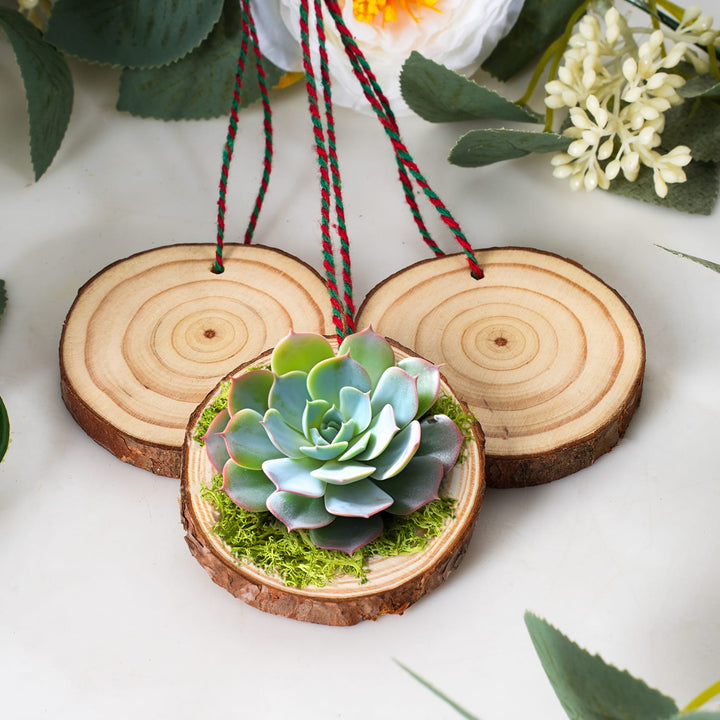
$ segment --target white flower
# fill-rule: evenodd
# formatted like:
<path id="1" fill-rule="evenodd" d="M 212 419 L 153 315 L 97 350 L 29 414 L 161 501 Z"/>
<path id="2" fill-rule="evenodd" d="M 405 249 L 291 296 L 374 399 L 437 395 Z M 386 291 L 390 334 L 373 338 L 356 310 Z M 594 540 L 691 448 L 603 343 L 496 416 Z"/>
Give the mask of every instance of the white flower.
<path id="1" fill-rule="evenodd" d="M 399 75 L 402 65 L 413 50 L 462 74 L 472 74 L 516 21 L 524 0 L 438 0 L 434 3 L 425 0 L 344 0 L 343 18 L 373 70 L 395 112 L 408 112 L 407 107 L 400 96 Z M 302 71 L 298 0 L 250 0 L 256 21 L 261 52 L 279 67 L 289 71 Z M 325 12 L 325 24 L 330 70 L 333 82 L 333 100 L 340 105 L 368 111 L 369 106 L 355 77 L 328 12 Z M 354 15 L 366 15 L 374 6 L 380 10 L 370 23 Z M 388 10 L 395 10 L 398 19 L 384 21 L 382 8 L 388 18 Z"/>

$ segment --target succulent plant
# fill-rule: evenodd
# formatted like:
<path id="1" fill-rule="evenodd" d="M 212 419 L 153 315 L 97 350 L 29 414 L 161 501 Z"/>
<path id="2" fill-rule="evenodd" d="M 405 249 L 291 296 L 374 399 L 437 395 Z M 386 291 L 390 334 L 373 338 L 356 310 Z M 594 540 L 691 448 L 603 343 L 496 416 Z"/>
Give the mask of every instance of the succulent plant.
<path id="1" fill-rule="evenodd" d="M 335 353 L 329 341 L 319 335 L 292 332 L 278 343 L 272 354 L 269 369 L 250 369 L 232 380 L 227 407 L 216 416 L 204 437 L 209 461 L 223 476 L 223 490 L 238 506 L 251 511 L 269 511 L 290 530 L 305 529 L 315 546 L 352 553 L 383 533 L 383 513 L 407 515 L 438 497 L 440 483 L 457 461 L 464 435 L 448 416 L 427 414 L 439 394 L 440 378 L 438 367 L 420 358 L 408 357 L 396 362 L 392 346 L 370 328 L 345 338 Z"/>

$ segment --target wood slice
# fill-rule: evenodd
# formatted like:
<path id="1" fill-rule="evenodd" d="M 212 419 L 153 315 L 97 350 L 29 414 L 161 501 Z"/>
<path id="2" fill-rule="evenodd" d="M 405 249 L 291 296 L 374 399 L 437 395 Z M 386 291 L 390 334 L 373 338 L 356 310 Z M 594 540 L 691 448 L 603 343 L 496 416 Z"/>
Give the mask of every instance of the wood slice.
<path id="1" fill-rule="evenodd" d="M 457 499 L 455 514 L 439 537 L 433 539 L 424 551 L 387 558 L 375 557 L 368 561 L 368 582 L 361 584 L 354 576 L 342 576 L 326 587 L 293 588 L 248 563 L 239 561 L 212 529 L 218 518 L 216 508 L 201 497 L 201 487 L 210 485 L 214 471 L 202 446 L 193 439 L 196 424 L 203 412 L 221 392 L 219 385 L 197 409 L 190 420 L 183 448 L 181 487 L 181 508 L 187 543 L 191 552 L 216 583 L 246 603 L 263 611 L 303 621 L 338 626 L 351 625 L 389 613 L 401 614 L 414 602 L 441 584 L 459 564 L 466 550 L 476 523 L 484 495 L 484 440 L 481 428 L 475 422 L 472 441 L 466 444 L 464 461 L 455 467 L 444 482 L 447 494 Z M 271 352 L 267 352 L 228 375 L 227 380 L 249 366 L 268 364 Z M 398 359 L 416 354 L 393 344 Z M 443 376 L 441 383 L 442 392 L 458 400 Z"/>
<path id="2" fill-rule="evenodd" d="M 291 330 L 322 333 L 332 332 L 331 310 L 324 281 L 313 269 L 290 255 L 264 246 L 226 245 L 224 274 L 211 272 L 214 244 L 165 246 L 129 257 L 105 268 L 80 289 L 64 323 L 60 346 L 61 389 L 64 402 L 80 426 L 97 442 L 124 461 L 164 476 L 180 477 L 181 450 L 189 416 L 215 384 L 232 369 L 274 344 Z"/>
<path id="3" fill-rule="evenodd" d="M 475 252 L 486 277 L 478 281 L 471 279 L 463 254 L 420 262 L 391 277 L 372 290 L 358 312 L 358 327 L 372 324 L 376 331 L 412 348 L 442 368 L 452 386 L 480 421 L 486 437 L 488 487 L 521 487 L 549 482 L 588 466 L 616 444 L 625 431 L 640 400 L 645 362 L 643 334 L 630 308 L 615 291 L 574 262 L 546 252 L 521 248 L 494 248 Z"/>

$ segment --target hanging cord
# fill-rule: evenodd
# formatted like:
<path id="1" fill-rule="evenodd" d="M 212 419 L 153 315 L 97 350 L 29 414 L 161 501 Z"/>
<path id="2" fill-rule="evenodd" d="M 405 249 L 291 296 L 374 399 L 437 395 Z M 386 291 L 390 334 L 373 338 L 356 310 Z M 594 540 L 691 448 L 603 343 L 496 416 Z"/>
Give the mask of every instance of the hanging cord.
<path id="1" fill-rule="evenodd" d="M 257 196 L 246 230 L 244 242 L 248 245 L 252 240 L 259 216 L 267 191 L 272 167 L 273 145 L 272 115 L 270 105 L 266 74 L 263 65 L 249 0 L 240 0 L 241 22 L 241 46 L 237 64 L 227 137 L 224 147 L 219 189 L 215 261 L 212 268 L 215 273 L 224 273 L 223 251 L 224 247 L 226 198 L 229 169 L 232 159 L 237 131 L 238 117 L 248 50 L 248 39 L 255 58 L 257 80 L 262 101 L 265 144 L 263 163 L 263 171 Z"/>
<path id="2" fill-rule="evenodd" d="M 337 286 L 335 260 L 330 233 L 330 178 L 328 153 L 326 149 L 325 132 L 320 114 L 316 80 L 310 51 L 309 8 L 309 0 L 300 0 L 300 24 L 303 67 L 305 72 L 308 103 L 312 124 L 320 176 L 321 196 L 321 225 L 323 266 L 332 309 L 332 315 L 338 341 L 341 342 L 349 330 L 347 319 L 352 313 L 341 301 Z M 333 127 L 329 83 L 323 83 L 326 117 L 326 123 Z M 316 12 L 316 28 L 324 34 L 322 23 L 322 14 Z M 346 266 L 343 270 L 343 276 L 350 280 L 349 252 Z M 336 198 L 340 195 L 338 183 L 333 184 Z M 337 178 L 336 173 L 340 168 L 333 168 L 333 179 Z M 315 7 L 317 12 L 318 6 L 316 2 Z"/>
<path id="3" fill-rule="evenodd" d="M 325 0 L 342 41 L 354 73 L 361 85 L 364 93 L 384 128 L 392 144 L 399 164 L 403 165 L 415 179 L 445 224 L 453 234 L 466 256 L 473 278 L 480 279 L 484 276 L 470 245 L 457 222 L 436 193 L 431 188 L 417 166 L 400 136 L 399 129 L 390 105 L 361 50 L 360 50 L 345 23 L 337 0 Z M 420 230 L 423 238 L 436 254 L 444 254 L 431 239 Z M 419 228 L 418 217 L 411 203 L 411 209 Z M 407 199 L 408 195 L 406 186 L 403 181 Z"/>

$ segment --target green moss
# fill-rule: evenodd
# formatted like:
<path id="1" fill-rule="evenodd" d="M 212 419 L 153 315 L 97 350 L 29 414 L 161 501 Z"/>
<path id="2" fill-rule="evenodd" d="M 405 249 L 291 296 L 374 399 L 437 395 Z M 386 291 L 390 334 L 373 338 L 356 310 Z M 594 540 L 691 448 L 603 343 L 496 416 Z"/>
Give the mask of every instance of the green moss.
<path id="1" fill-rule="evenodd" d="M 207 432 L 209 426 L 214 418 L 223 410 L 227 407 L 230 387 L 230 382 L 224 382 L 221 386 L 221 391 L 217 398 L 203 411 L 196 425 L 193 439 L 204 446 L 203 438 Z"/>
<path id="2" fill-rule="evenodd" d="M 202 488 L 202 497 L 219 511 L 219 519 L 212 529 L 229 547 L 238 560 L 251 563 L 268 574 L 279 578 L 290 587 L 325 586 L 342 574 L 355 576 L 361 584 L 367 582 L 367 560 L 374 555 L 386 557 L 417 552 L 426 548 L 431 539 L 440 535 L 448 519 L 454 516 L 455 498 L 440 498 L 407 516 L 386 516 L 385 530 L 380 537 L 349 556 L 342 552 L 321 549 L 312 544 L 306 531 L 299 530 L 288 532 L 284 525 L 268 512 L 250 512 L 236 506 L 222 490 L 222 476 L 218 473 L 213 479 L 211 486 Z"/>
<path id="3" fill-rule="evenodd" d="M 427 414 L 429 415 L 444 414 L 454 421 L 463 435 L 464 441 L 456 464 L 460 464 L 465 458 L 465 452 L 468 442 L 472 441 L 473 437 L 472 426 L 478 421 L 473 414 L 456 400 L 448 395 L 441 393 Z"/>

